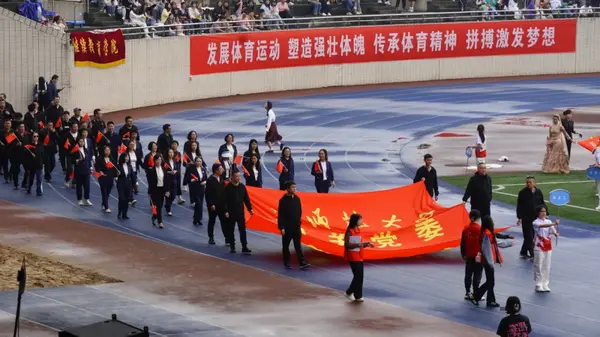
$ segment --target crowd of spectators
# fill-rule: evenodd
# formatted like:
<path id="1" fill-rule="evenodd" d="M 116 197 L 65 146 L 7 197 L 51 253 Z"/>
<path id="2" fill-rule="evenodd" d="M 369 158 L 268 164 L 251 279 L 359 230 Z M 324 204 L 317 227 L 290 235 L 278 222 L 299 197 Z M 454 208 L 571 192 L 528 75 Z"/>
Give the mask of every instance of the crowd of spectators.
<path id="1" fill-rule="evenodd" d="M 44 8 L 42 3 L 37 0 L 27 0 L 19 6 L 19 14 L 39 23 L 49 26 L 59 31 L 64 32 L 67 30 L 67 25 L 64 19 L 59 15 L 52 11 L 49 11 Z"/>
<path id="2" fill-rule="evenodd" d="M 593 14 L 593 7 L 599 7 L 599 0 L 527 0 L 523 1 L 507 0 L 477 0 L 473 3 L 475 8 L 469 8 L 469 0 L 456 0 L 460 11 L 478 9 L 484 12 L 483 20 L 491 20 L 500 16 L 500 11 L 509 11 L 510 15 L 515 19 L 542 19 L 563 18 L 577 16 L 587 16 Z"/>

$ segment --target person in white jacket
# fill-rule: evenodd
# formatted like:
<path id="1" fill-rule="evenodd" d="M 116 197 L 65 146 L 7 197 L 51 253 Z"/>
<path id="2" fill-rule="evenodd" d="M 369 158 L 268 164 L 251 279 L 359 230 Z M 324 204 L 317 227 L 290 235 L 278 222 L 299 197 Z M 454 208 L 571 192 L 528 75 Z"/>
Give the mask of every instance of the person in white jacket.
<path id="1" fill-rule="evenodd" d="M 552 238 L 553 234 L 557 239 L 559 235 L 555 227 L 560 224 L 560 218 L 553 222 L 547 217 L 547 210 L 544 206 L 540 206 L 536 209 L 537 219 L 533 221 L 533 226 L 535 234 L 534 241 L 534 248 L 535 252 L 533 269 L 534 273 L 535 291 L 538 292 L 550 292 L 549 283 L 549 275 L 551 266 L 552 244 Z"/>

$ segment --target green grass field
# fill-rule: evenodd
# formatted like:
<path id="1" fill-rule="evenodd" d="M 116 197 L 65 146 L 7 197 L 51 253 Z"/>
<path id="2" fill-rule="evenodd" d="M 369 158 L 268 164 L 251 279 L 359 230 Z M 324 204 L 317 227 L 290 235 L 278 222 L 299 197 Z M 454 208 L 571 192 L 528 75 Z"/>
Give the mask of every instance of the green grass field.
<path id="1" fill-rule="evenodd" d="M 525 173 L 496 173 L 488 171 L 491 176 L 494 190 L 493 195 L 494 199 L 503 202 L 516 206 L 518 192 L 525 186 L 525 177 L 529 175 L 535 176 L 538 187 L 543 193 L 547 201 L 549 192 L 555 189 L 563 189 L 568 190 L 571 194 L 571 200 L 569 205 L 560 207 L 554 206 L 548 203 L 550 209 L 550 213 L 555 216 L 557 215 L 557 207 L 561 217 L 586 223 L 600 225 L 600 212 L 595 210 L 597 203 L 595 181 L 586 177 L 585 171 L 572 171 L 570 175 L 549 174 L 545 174 L 537 172 Z M 447 176 L 439 178 L 448 183 L 462 188 L 466 187 L 470 176 Z"/>

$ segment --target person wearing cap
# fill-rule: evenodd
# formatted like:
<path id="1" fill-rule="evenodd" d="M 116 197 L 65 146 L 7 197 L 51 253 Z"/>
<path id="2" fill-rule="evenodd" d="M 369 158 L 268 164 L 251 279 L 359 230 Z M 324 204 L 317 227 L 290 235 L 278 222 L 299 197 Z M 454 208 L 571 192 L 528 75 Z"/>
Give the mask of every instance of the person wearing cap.
<path id="1" fill-rule="evenodd" d="M 158 148 L 158 152 L 161 153 L 164 158 L 168 158 L 168 151 L 171 147 L 171 145 L 173 141 L 173 137 L 171 133 L 171 125 L 169 124 L 164 124 L 162 128 L 164 132 L 160 135 L 159 135 L 156 143 Z"/>
<path id="2" fill-rule="evenodd" d="M 527 316 L 521 314 L 521 303 L 519 298 L 515 296 L 510 296 L 507 300 L 505 309 L 508 316 L 504 317 L 500 322 L 496 334 L 501 337 L 516 337 L 529 336 L 532 331 L 530 320 Z"/>
<path id="3" fill-rule="evenodd" d="M 481 239 L 481 227 L 477 222 L 481 217 L 481 213 L 477 210 L 472 210 L 469 214 L 471 223 L 465 227 L 462 232 L 460 249 L 462 258 L 465 262 L 465 271 L 464 282 L 466 293 L 465 300 L 470 300 L 473 298 L 473 294 L 478 290 L 482 277 L 483 267 L 481 263 L 477 261 L 477 257 L 481 252 L 480 237 Z M 473 290 L 471 291 L 471 285 Z"/>

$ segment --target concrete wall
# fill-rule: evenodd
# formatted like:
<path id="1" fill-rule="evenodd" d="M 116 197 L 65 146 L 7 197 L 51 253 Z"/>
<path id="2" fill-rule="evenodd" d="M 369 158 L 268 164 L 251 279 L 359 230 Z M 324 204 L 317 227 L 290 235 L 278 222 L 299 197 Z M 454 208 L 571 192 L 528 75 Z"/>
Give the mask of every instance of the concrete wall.
<path id="1" fill-rule="evenodd" d="M 69 88 L 71 84 L 70 79 L 71 63 L 67 62 L 69 52 L 66 35 L 51 28 L 36 23 L 10 11 L 0 7 L 0 92 L 6 93 L 9 101 L 17 111 L 26 111 L 26 106 L 32 101 L 33 89 L 39 76 L 44 76 L 48 81 L 52 75 L 57 74 L 60 79 L 60 85 Z M 61 98 L 68 102 L 70 92 L 68 88 L 62 93 Z"/>

